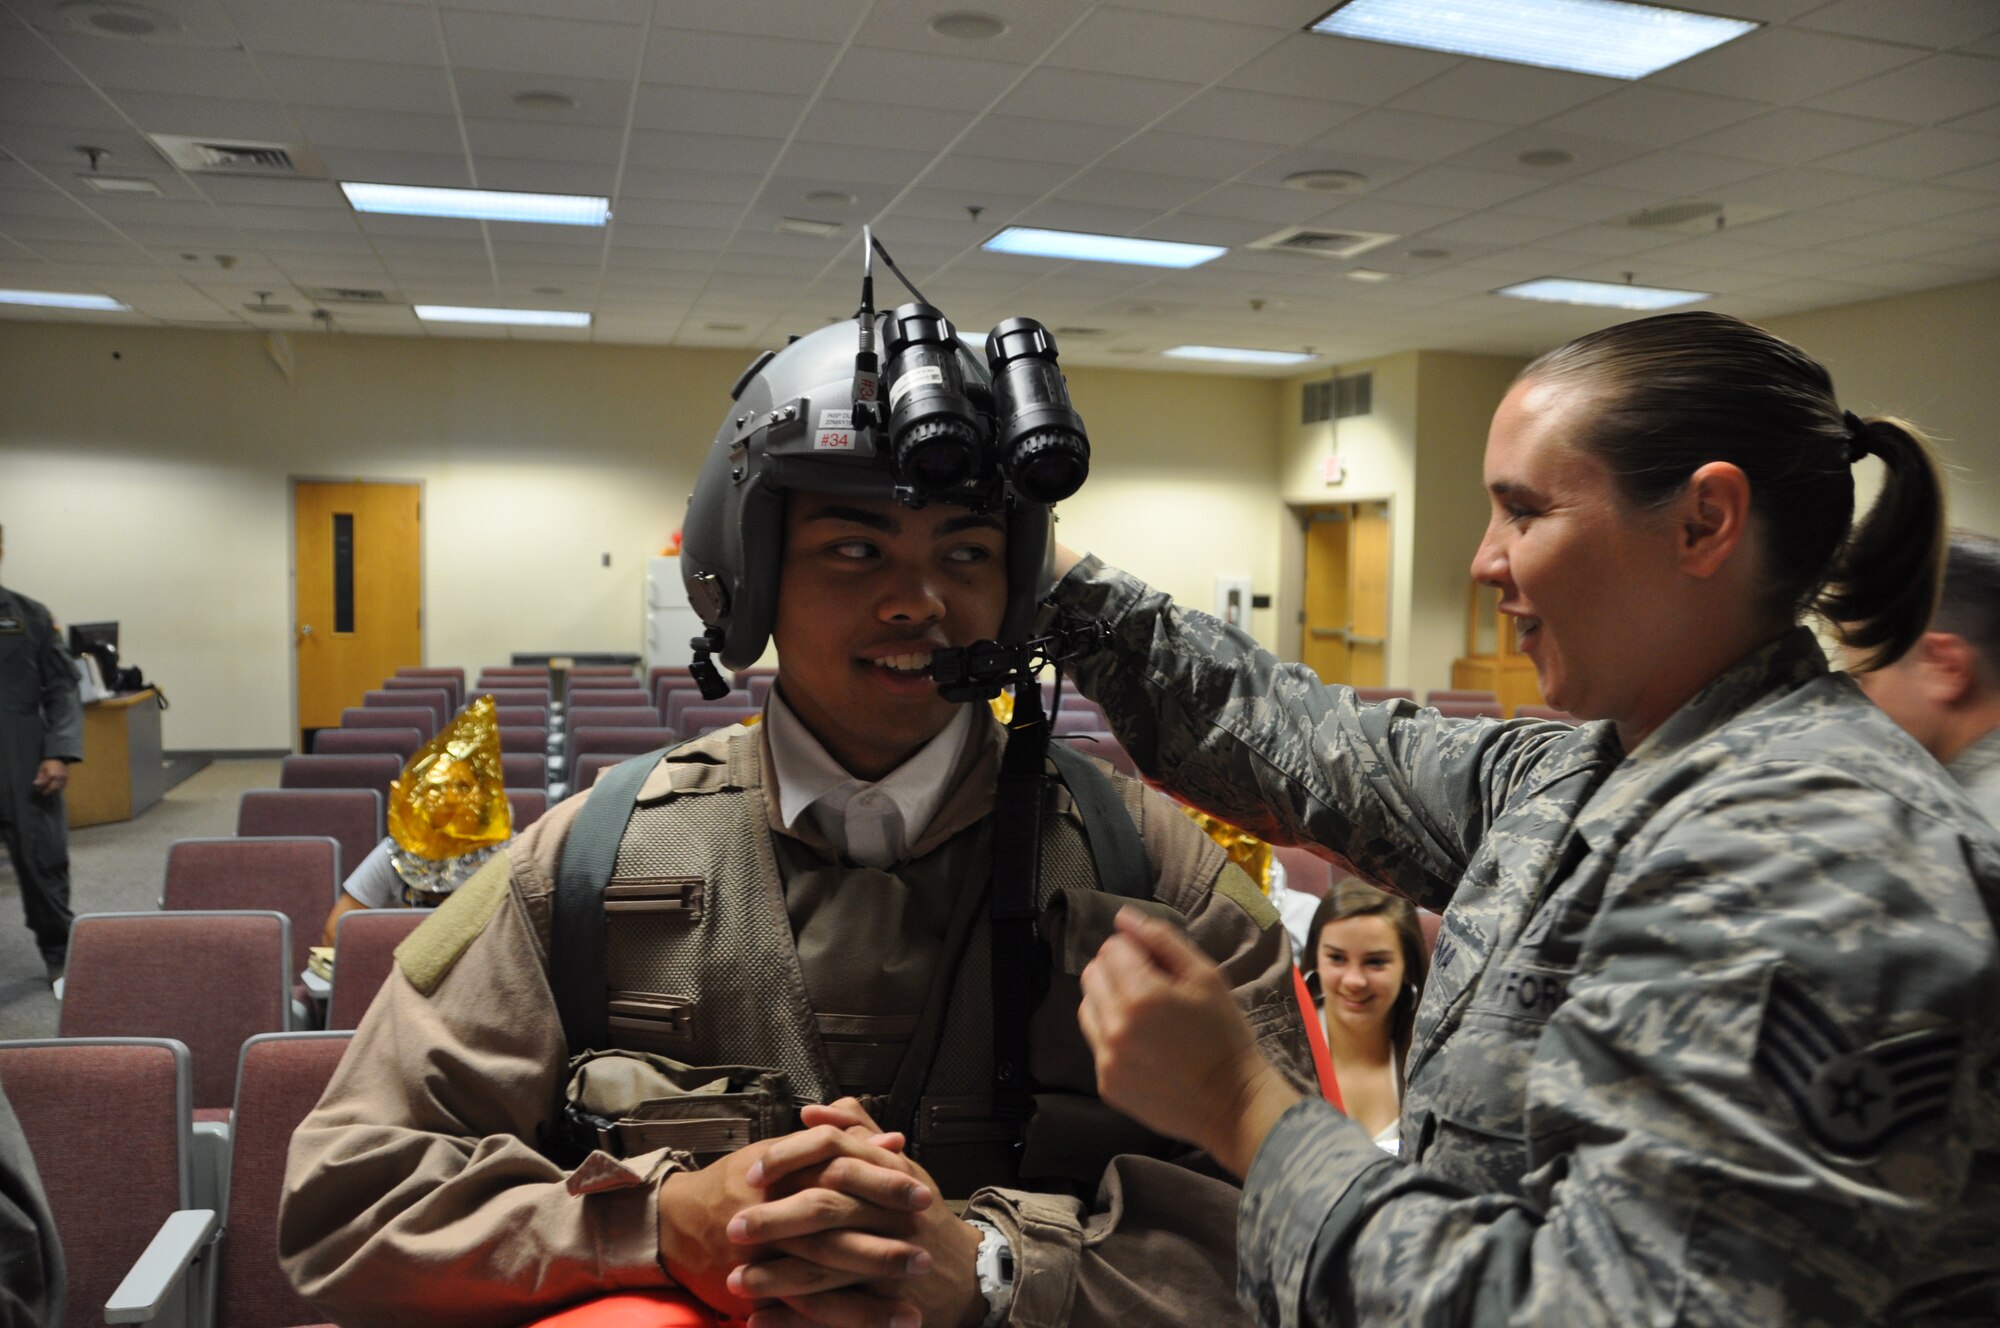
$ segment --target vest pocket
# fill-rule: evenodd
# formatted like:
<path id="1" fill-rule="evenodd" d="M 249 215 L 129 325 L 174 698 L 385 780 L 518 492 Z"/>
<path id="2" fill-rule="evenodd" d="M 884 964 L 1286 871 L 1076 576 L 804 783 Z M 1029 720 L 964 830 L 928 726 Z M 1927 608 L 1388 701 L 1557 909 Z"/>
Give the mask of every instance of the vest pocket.
<path id="1" fill-rule="evenodd" d="M 1048 989 L 1031 1016 L 1029 1034 L 1031 1079 L 1035 1087 L 1095 1097 L 1096 1089 L 1095 1062 L 1078 1024 L 1077 1011 L 1081 1001 L 1080 974 L 1115 929 L 1114 920 L 1120 909 L 1129 905 L 1184 929 L 1186 920 L 1171 907 L 1152 901 L 1137 901 L 1095 890 L 1059 891 L 1049 900 L 1040 916 L 1037 929 L 1049 960 Z M 1003 962 L 1026 962 L 1027 956 L 999 958 Z"/>
<path id="2" fill-rule="evenodd" d="M 747 1066 L 692 1067 L 662 1056 L 622 1052 L 587 1052 L 572 1062 L 564 1112 L 573 1142 L 584 1149 L 597 1148 L 622 1158 L 664 1148 L 689 1153 L 700 1166 L 754 1142 L 798 1129 L 798 1105 L 782 1072 Z"/>
<path id="3" fill-rule="evenodd" d="M 687 1051 L 695 1045 L 693 1018 L 696 1004 L 691 998 L 669 994 L 633 991 L 612 991 L 608 1003 L 608 1031 L 619 1044 L 644 1050 Z"/>

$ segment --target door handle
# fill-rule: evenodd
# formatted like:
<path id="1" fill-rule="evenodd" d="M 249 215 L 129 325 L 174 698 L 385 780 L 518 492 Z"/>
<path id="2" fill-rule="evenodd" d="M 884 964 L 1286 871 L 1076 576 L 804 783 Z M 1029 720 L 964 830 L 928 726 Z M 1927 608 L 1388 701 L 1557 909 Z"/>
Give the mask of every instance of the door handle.
<path id="1" fill-rule="evenodd" d="M 300 626 L 299 635 L 302 637 L 310 637 L 313 633 L 313 627 L 309 624 Z"/>

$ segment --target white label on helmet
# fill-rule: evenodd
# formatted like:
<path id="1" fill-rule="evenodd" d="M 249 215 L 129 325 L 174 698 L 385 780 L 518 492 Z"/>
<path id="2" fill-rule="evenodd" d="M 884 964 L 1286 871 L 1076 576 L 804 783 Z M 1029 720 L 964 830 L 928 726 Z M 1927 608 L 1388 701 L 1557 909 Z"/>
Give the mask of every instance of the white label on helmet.
<path id="1" fill-rule="evenodd" d="M 852 411 L 848 409 L 822 409 L 814 439 L 814 451 L 834 450 L 851 451 L 855 445 L 855 435 L 852 426 Z"/>
<path id="2" fill-rule="evenodd" d="M 920 366 L 903 375 L 893 383 L 890 392 L 890 402 L 892 411 L 898 406 L 903 398 L 916 388 L 922 386 L 940 386 L 945 380 L 940 366 Z"/>

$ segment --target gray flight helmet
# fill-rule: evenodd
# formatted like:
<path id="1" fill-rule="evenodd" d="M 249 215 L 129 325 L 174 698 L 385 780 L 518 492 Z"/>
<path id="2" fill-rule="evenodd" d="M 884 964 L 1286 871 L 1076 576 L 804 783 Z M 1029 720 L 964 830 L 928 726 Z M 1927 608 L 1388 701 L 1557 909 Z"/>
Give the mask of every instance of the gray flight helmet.
<path id="1" fill-rule="evenodd" d="M 698 476 L 684 523 L 680 564 L 691 604 L 708 628 L 723 633 L 717 656 L 729 670 L 748 668 L 764 653 L 776 618 L 787 493 L 800 491 L 887 497 L 896 491 L 886 427 L 851 429 L 859 330 L 852 320 L 828 325 L 753 363 L 745 373 Z M 999 637 L 1004 643 L 1025 640 L 1041 597 L 1052 583 L 1053 509 L 1021 498 L 1008 487 L 1001 516 L 1007 533 L 1008 598 Z M 990 377 L 985 361 L 960 338 L 958 357 L 969 396 L 991 413 Z"/>

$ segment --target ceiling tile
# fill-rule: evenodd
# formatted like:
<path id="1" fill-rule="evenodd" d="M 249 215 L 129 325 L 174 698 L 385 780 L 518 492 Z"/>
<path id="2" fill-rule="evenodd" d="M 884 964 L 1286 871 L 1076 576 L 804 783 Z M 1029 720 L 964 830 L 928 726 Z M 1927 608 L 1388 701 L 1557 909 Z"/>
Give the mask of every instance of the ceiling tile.
<path id="1" fill-rule="evenodd" d="M 628 76 L 635 68 L 640 48 L 629 25 L 455 10 L 442 13 L 448 55 L 453 66 L 599 78 Z"/>
<path id="2" fill-rule="evenodd" d="M 1669 150 L 1638 157 L 1603 169 L 1584 177 L 1589 183 L 1686 195 L 1724 193 L 1733 182 L 1767 173 L 1762 165 L 1739 159 L 1678 150 Z"/>
<path id="3" fill-rule="evenodd" d="M 628 167 L 760 175 L 770 169 L 784 145 L 781 139 L 770 137 L 753 138 L 716 134 L 672 133 L 660 131 L 633 131 L 625 152 Z"/>
<path id="4" fill-rule="evenodd" d="M 1900 43 L 1945 49 L 2000 31 L 2000 9 L 1978 0 L 1899 0 L 1893 5 L 1885 5 L 1876 0 L 1837 0 L 1798 19 L 1800 26 Z"/>
<path id="5" fill-rule="evenodd" d="M 631 106 L 633 86 L 630 80 L 543 74 L 526 75 L 511 71 L 459 68 L 452 72 L 462 114 L 469 118 L 513 121 L 554 126 L 595 126 L 624 127 Z M 549 92 L 567 96 L 577 104 L 561 110 L 540 110 L 516 106 L 512 98 L 523 92 Z"/>
<path id="6" fill-rule="evenodd" d="M 207 96 L 259 101 L 271 93 L 249 55 L 241 50 L 63 36 L 52 38 L 57 49 L 97 86 L 113 91 L 186 92 L 197 89 Z"/>
<path id="7" fill-rule="evenodd" d="M 792 134 L 809 104 L 809 98 L 800 95 L 644 84 L 638 91 L 632 122 L 635 128 L 692 133 L 724 125 L 738 135 L 781 139 Z"/>
<path id="8" fill-rule="evenodd" d="M 1205 83 L 1224 77 L 1273 44 L 1273 34 L 1267 29 L 1203 19 L 1144 13 L 1109 7 L 1096 9 L 1045 58 L 1048 65 L 1085 71 Z"/>
<path id="9" fill-rule="evenodd" d="M 1056 120 L 1041 120 L 989 114 L 978 119 L 957 143 L 953 151 L 978 156 L 1079 165 L 1097 160 L 1129 136 L 1130 131 L 1120 127 Z"/>
<path id="10" fill-rule="evenodd" d="M 1102 164 L 1112 167 L 1197 178 L 1206 182 L 1224 181 L 1246 172 L 1257 170 L 1276 156 L 1270 145 L 1155 131 L 1140 134 L 1106 155 Z"/>
<path id="11" fill-rule="evenodd" d="M 1909 224 L 1948 219 L 1956 214 L 1973 212 L 1991 204 L 1991 195 L 1979 191 L 1952 189 L 1933 186 L 1905 186 L 1828 205 L 1825 210 L 1831 215 L 1890 225 Z"/>
<path id="12" fill-rule="evenodd" d="M 1626 86 L 1623 81 L 1555 70 L 1535 68 L 1470 58 L 1388 102 L 1392 108 L 1518 125 L 1532 124 Z"/>
<path id="13" fill-rule="evenodd" d="M 1823 246 L 1827 252 L 1882 259 L 1920 258 L 1963 248 L 1965 239 L 1963 234 L 1918 227 L 1898 226 L 1868 234 L 1830 241 Z"/>
<path id="14" fill-rule="evenodd" d="M 1580 182 L 1566 182 L 1553 185 L 1504 204 L 1500 210 L 1525 216 L 1565 219 L 1576 223 L 1608 221 L 1654 205 L 1663 200 L 1661 194 Z"/>
<path id="15" fill-rule="evenodd" d="M 1520 175 L 1450 166 L 1436 166 L 1415 173 L 1381 188 L 1375 195 L 1384 199 L 1449 206 L 1462 209 L 1476 209 L 1490 207 L 1541 187 L 1537 181 Z"/>
<path id="16" fill-rule="evenodd" d="M 1576 177 L 1630 157 L 1642 150 L 1633 144 L 1554 129 L 1545 125 L 1508 132 L 1449 158 L 1445 164 L 1470 168 L 1517 173 L 1542 185 Z M 1524 154 L 1552 151 L 1567 152 L 1573 160 L 1552 165 L 1533 165 L 1520 160 Z"/>
<path id="17" fill-rule="evenodd" d="M 826 87 L 829 93 L 856 97 L 892 91 L 897 103 L 918 107 L 981 111 L 1012 86 L 1025 70 L 1023 66 L 1005 62 L 970 60 L 855 46 L 842 57 Z M 814 87 L 820 77 L 818 73 L 798 86 Z"/>
<path id="18" fill-rule="evenodd" d="M 1345 102 L 1371 106 L 1385 102 L 1462 63 L 1461 57 L 1301 32 L 1284 40 L 1223 80 L 1229 86 L 1258 91 L 1309 97 L 1333 97 Z"/>
<path id="19" fill-rule="evenodd" d="M 1904 291 L 1965 282 L 1976 274 L 1963 267 L 1914 261 L 1895 261 L 1859 265 L 1840 274 L 1843 280 L 1879 286 L 1892 290 Z"/>
<path id="20" fill-rule="evenodd" d="M 1701 135 L 1684 146 L 1698 150 L 1775 164 L 1802 163 L 1898 134 L 1899 127 L 1883 121 L 1836 115 L 1787 106 Z"/>
<path id="21" fill-rule="evenodd" d="M 1869 116 L 1913 124 L 1933 124 L 2000 104 L 2000 60 L 1959 55 L 1935 55 L 1811 101 L 1813 108 Z"/>
<path id="22" fill-rule="evenodd" d="M 1364 108 L 1344 102 L 1283 95 L 1219 86 L 1206 89 L 1171 113 L 1158 126 L 1169 132 L 1289 146 L 1305 143 L 1359 113 Z"/>
<path id="23" fill-rule="evenodd" d="M 1544 246 L 1582 254 L 1607 256 L 1627 256 L 1659 249 L 1684 237 L 1658 229 L 1618 225 L 1595 225 L 1576 229 L 1543 241 Z"/>
<path id="24" fill-rule="evenodd" d="M 2000 146 L 1987 136 L 1937 129 L 1923 129 L 1819 160 L 1816 167 L 1903 180 L 1924 180 L 1979 166 L 1992 167 L 2000 158 Z"/>
<path id="25" fill-rule="evenodd" d="M 1879 191 L 1884 183 L 1880 179 L 1807 168 L 1796 168 L 1737 182 L 1730 187 L 1731 201 L 1794 209 L 1813 208 Z"/>
<path id="26" fill-rule="evenodd" d="M 1814 246 L 1874 233 L 1882 229 L 1874 223 L 1827 216 L 1814 212 L 1794 212 L 1738 226 L 1738 231 L 1761 243 L 1794 248 Z"/>
<path id="27" fill-rule="evenodd" d="M 2000 190 L 2000 160 L 1971 169 L 1939 177 L 1934 183 L 1950 187 L 1981 189 L 1992 191 Z"/>
<path id="28" fill-rule="evenodd" d="M 1641 83 L 1616 91 L 1582 108 L 1553 117 L 1546 123 L 1556 128 L 1654 146 L 1674 144 L 1745 119 L 1765 109 L 1760 104 L 1744 100 L 1683 91 Z"/>
<path id="29" fill-rule="evenodd" d="M 352 0 L 221 0 L 243 42 L 253 54 L 316 55 L 335 50 L 350 58 L 409 64 L 440 65 L 444 62 L 432 13 L 423 7 Z"/>
<path id="30" fill-rule="evenodd" d="M 1185 177 L 1099 167 L 1086 172 L 1063 186 L 1056 197 L 1062 201 L 1104 203 L 1166 211 L 1179 207 L 1207 191 L 1207 184 Z"/>
<path id="31" fill-rule="evenodd" d="M 810 173 L 831 178 L 902 186 L 920 177 L 935 159 L 930 153 L 882 148 L 867 148 L 833 144 L 794 141 L 781 160 L 780 168 L 792 173 Z"/>
<path id="32" fill-rule="evenodd" d="M 123 127 L 125 122 L 111 103 L 100 93 L 79 82 L 55 82 L 0 76 L 0 124 L 36 124 L 80 127 Z"/>
<path id="33" fill-rule="evenodd" d="M 797 138 L 807 141 L 861 147 L 910 149 L 934 153 L 945 149 L 966 130 L 974 118 L 970 112 L 958 109 L 889 106 L 882 103 L 821 97 L 798 123 Z"/>
<path id="34" fill-rule="evenodd" d="M 653 0 L 561 0 L 560 9 L 563 15 L 585 21 L 636 24 L 643 23 L 655 8 Z M 440 8 L 474 10 L 498 14 L 547 15 L 551 10 L 550 0 L 441 0 Z M 678 10 L 684 0 L 674 0 L 673 7 Z"/>
<path id="35" fill-rule="evenodd" d="M 1074 25 L 1094 8 L 1090 0 L 1007 0 L 979 5 L 980 12 L 1002 20 L 1006 29 L 992 38 L 974 41 L 944 37 L 932 30 L 930 24 L 942 11 L 934 0 L 873 0 L 856 41 L 860 45 L 945 55 L 1031 63 L 1046 54 Z M 826 6 L 851 22 L 856 6 Z M 711 0 L 715 3 L 731 4 L 733 0 Z"/>
<path id="36" fill-rule="evenodd" d="M 456 119 L 448 116 L 421 116 L 398 112 L 300 106 L 291 112 L 309 142 L 318 147 L 360 148 L 386 152 L 407 152 L 444 155 L 462 154 L 463 144 Z"/>
<path id="37" fill-rule="evenodd" d="M 1123 206 L 1112 203 L 1059 199 L 1050 199 L 1038 203 L 1019 217 L 1020 224 L 1027 226 L 1119 235 L 1131 233 L 1157 219 L 1159 212 L 1156 208 Z"/>
<path id="38" fill-rule="evenodd" d="M 796 40 L 773 36 L 756 37 L 723 33 L 672 31 L 664 32 L 648 44 L 643 71 L 644 82 L 672 87 L 703 88 L 798 95 L 818 87 L 840 50 L 834 43 Z M 870 87 L 865 79 L 855 78 L 834 86 Z"/>
<path id="39" fill-rule="evenodd" d="M 1037 68 L 1027 73 L 994 108 L 995 114 L 1133 128 L 1149 125 L 1189 100 L 1199 90 L 1197 85 L 1152 79 L 1090 74 L 1067 69 Z"/>
<path id="40" fill-rule="evenodd" d="M 1312 218 L 1312 225 L 1402 235 L 1422 232 L 1463 219 L 1467 213 L 1464 209 L 1394 201 L 1378 197 L 1365 197 L 1330 208 Z"/>
<path id="41" fill-rule="evenodd" d="M 482 161 L 491 156 L 605 165 L 618 162 L 625 137 L 621 129 L 608 127 L 536 123 L 517 120 L 468 119 L 463 123 L 474 155 Z"/>
<path id="42" fill-rule="evenodd" d="M 617 173 L 614 164 L 487 156 L 475 157 L 477 183 L 480 188 L 534 192 L 550 192 L 588 196 L 610 196 Z M 574 227 L 579 231 L 592 228 Z"/>
<path id="43" fill-rule="evenodd" d="M 1472 214 L 1458 221 L 1445 223 L 1426 232 L 1426 239 L 1459 240 L 1495 246 L 1527 244 L 1574 228 L 1574 221 L 1565 218 L 1516 215 L 1495 211 Z"/>
<path id="44" fill-rule="evenodd" d="M 1421 161 L 1442 159 L 1507 133 L 1504 126 L 1490 122 L 1446 117 L 1416 112 L 1378 109 L 1349 119 L 1306 146 L 1336 153 L 1356 152 L 1376 156 Z"/>
<path id="45" fill-rule="evenodd" d="M 464 156 L 381 151 L 335 147 L 319 149 L 319 155 L 333 178 L 341 180 L 446 187 L 470 187 L 472 183 Z"/>
<path id="46" fill-rule="evenodd" d="M 363 60 L 332 60 L 301 56 L 272 56 L 262 57 L 257 63 L 282 99 L 293 106 L 347 106 L 362 110 L 403 111 L 418 115 L 452 115 L 451 88 L 442 70 L 420 65 L 387 64 Z"/>
<path id="47" fill-rule="evenodd" d="M 1206 195 L 1188 209 L 1197 215 L 1265 222 L 1262 234 L 1285 225 L 1301 224 L 1326 209 L 1325 196 L 1278 188 L 1247 184 L 1237 184 Z"/>
<path id="48" fill-rule="evenodd" d="M 1768 28 L 1716 48 L 1660 72 L 1652 78 L 1663 85 L 1786 106 L 1857 82 L 1920 59 L 1923 53 L 1906 45 L 1893 45 L 1789 28 Z"/>

